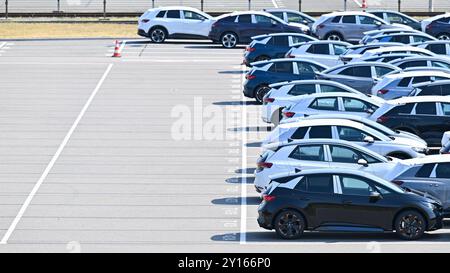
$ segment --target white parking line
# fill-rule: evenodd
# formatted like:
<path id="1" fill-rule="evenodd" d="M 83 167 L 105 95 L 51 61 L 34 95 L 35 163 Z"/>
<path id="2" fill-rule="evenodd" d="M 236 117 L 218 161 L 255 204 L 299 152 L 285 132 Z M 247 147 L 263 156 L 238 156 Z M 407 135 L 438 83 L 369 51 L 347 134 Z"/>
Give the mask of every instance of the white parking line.
<path id="1" fill-rule="evenodd" d="M 8 240 L 30 204 L 37 192 L 58 159 L 68 142 L 93 100 L 112 68 L 113 64 L 109 64 L 106 70 L 90 96 L 76 119 L 52 158 L 30 193 L 20 209 L 18 213 L 9 227 L 7 231 L 0 242 L 0 244 L 7 244 Z"/>
<path id="2" fill-rule="evenodd" d="M 242 175 L 241 186 L 241 213 L 240 240 L 240 244 L 246 244 L 247 220 L 247 180 L 246 176 Z M 247 110 L 245 105 L 243 103 L 242 108 L 241 126 L 242 130 L 241 151 L 242 149 L 241 158 L 241 162 L 242 160 L 241 166 L 242 170 L 246 170 L 247 166 L 247 153 L 246 140 L 247 138 L 246 133 L 248 133 L 244 129 L 247 125 Z M 241 87 L 242 89 L 245 79 L 245 74 L 244 72 L 246 69 L 245 65 L 242 65 L 241 68 L 242 75 L 241 80 Z M 241 97 L 243 102 L 245 99 L 244 94 L 242 93 Z"/>
<path id="3" fill-rule="evenodd" d="M 276 9 L 277 8 L 279 7 L 277 1 L 276 0 L 272 0 L 272 3 Z"/>

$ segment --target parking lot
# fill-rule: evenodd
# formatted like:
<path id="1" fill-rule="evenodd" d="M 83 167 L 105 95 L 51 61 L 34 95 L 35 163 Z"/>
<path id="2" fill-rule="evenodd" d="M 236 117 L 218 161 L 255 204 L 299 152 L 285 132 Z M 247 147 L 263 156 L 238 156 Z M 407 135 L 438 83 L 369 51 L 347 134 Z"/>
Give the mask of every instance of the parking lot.
<path id="1" fill-rule="evenodd" d="M 143 40 L 122 42 L 121 58 L 111 58 L 114 46 L 113 40 L 94 40 L 18 41 L 1 43 L 0 70 L 1 75 L 0 112 L 0 222 L 1 252 L 26 251 L 88 252 L 92 251 L 215 252 L 275 251 L 314 252 L 406 252 L 449 251 L 450 241 L 449 227 L 425 235 L 423 240 L 412 242 L 398 241 L 393 234 L 326 234 L 308 233 L 299 241 L 281 241 L 273 232 L 260 229 L 256 221 L 259 198 L 254 190 L 252 175 L 260 149 L 258 143 L 270 128 L 259 119 L 259 106 L 242 97 L 243 68 L 241 64 L 243 48 L 229 50 L 204 42 L 172 42 L 160 45 L 150 44 Z"/>

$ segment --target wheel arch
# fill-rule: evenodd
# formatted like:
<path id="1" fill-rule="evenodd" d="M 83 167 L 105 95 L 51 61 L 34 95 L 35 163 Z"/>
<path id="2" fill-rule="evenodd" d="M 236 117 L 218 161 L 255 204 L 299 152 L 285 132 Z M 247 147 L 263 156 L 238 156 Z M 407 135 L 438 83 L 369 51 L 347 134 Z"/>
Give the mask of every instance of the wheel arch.
<path id="1" fill-rule="evenodd" d="M 426 227 L 427 230 L 428 228 L 428 219 L 425 212 L 423 212 L 420 208 L 414 207 L 410 206 L 412 207 L 407 207 L 403 208 L 396 212 L 393 218 L 392 223 L 392 230 L 395 230 L 395 223 L 400 213 L 411 210 L 411 211 L 415 211 L 421 214 L 425 221 Z"/>
<path id="2" fill-rule="evenodd" d="M 304 228 L 305 230 L 308 229 L 309 222 L 307 217 L 305 213 L 299 209 L 290 207 L 284 207 L 280 209 L 279 209 L 275 215 L 273 216 L 272 221 L 272 227 L 276 226 L 275 225 L 275 220 L 278 216 L 281 213 L 288 210 L 292 210 L 297 212 L 302 216 L 305 221 L 305 226 Z"/>
<path id="3" fill-rule="evenodd" d="M 165 26 L 161 25 L 155 25 L 151 27 L 148 31 L 148 35 L 150 35 L 150 32 L 155 29 L 158 28 L 160 28 L 165 31 L 165 32 L 167 36 L 171 34 L 169 33 L 168 29 Z"/>

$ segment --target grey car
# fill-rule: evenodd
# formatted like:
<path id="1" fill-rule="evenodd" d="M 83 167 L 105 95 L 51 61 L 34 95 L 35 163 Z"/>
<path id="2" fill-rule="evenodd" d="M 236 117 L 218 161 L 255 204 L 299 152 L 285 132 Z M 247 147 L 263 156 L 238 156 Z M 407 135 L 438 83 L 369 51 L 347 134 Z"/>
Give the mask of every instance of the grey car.
<path id="1" fill-rule="evenodd" d="M 404 163 L 412 165 L 410 167 L 395 178 L 393 182 L 400 186 L 423 192 L 432 196 L 438 199 L 443 203 L 444 209 L 444 214 L 448 217 L 450 214 L 450 155 L 433 155 L 427 157 L 404 160 Z"/>
<path id="2" fill-rule="evenodd" d="M 310 27 L 311 27 L 316 20 L 316 19 L 304 13 L 295 10 L 276 8 L 272 8 L 274 9 L 264 9 L 264 11 L 269 13 L 279 18 L 288 23 L 298 23 L 306 25 Z"/>
<path id="3" fill-rule="evenodd" d="M 417 20 L 407 15 L 400 12 L 388 10 L 369 10 L 370 11 L 366 11 L 382 19 L 391 24 L 399 24 L 408 26 L 416 30 L 421 30 L 421 23 Z"/>
<path id="4" fill-rule="evenodd" d="M 338 40 L 353 41 L 357 42 L 365 36 L 364 32 L 379 29 L 392 28 L 394 27 L 376 16 L 364 12 L 351 11 L 347 12 L 335 12 L 323 15 L 313 24 L 311 32 L 321 39 Z"/>
<path id="5" fill-rule="evenodd" d="M 412 56 L 406 58 L 396 59 L 389 62 L 389 63 L 402 69 L 405 69 L 415 67 L 435 67 L 439 68 L 450 69 L 450 59 L 443 58 L 439 57 L 419 56 L 415 55 L 417 56 L 412 55 Z"/>
<path id="6" fill-rule="evenodd" d="M 355 45 L 348 47 L 348 49 L 341 55 L 340 56 L 341 60 L 345 63 L 349 62 L 356 58 L 360 58 L 366 51 L 383 47 L 396 46 L 400 46 L 403 44 L 399 43 L 378 43 L 376 44 Z"/>
<path id="7" fill-rule="evenodd" d="M 396 71 L 400 71 L 400 69 L 390 64 L 374 62 L 351 62 L 351 63 L 330 68 L 325 70 L 321 72 L 316 73 L 318 79 L 321 79 L 335 81 L 353 88 L 363 93 L 368 94 L 370 93 L 372 88 L 377 82 L 380 78 L 389 73 Z"/>

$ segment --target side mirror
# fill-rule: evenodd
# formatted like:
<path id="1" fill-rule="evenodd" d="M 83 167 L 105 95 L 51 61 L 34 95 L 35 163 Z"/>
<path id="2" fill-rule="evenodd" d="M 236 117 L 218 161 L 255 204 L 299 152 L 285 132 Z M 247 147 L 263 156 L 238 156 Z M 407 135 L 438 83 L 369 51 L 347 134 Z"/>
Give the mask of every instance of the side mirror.
<path id="1" fill-rule="evenodd" d="M 302 23 L 306 25 L 308 25 L 308 21 L 306 20 L 302 20 Z"/>
<path id="2" fill-rule="evenodd" d="M 382 24 L 380 23 L 382 22 L 376 21 L 375 24 L 377 27 L 381 27 Z"/>
<path id="3" fill-rule="evenodd" d="M 381 199 L 382 199 L 382 197 L 380 193 L 375 191 L 371 192 L 370 191 L 369 199 L 371 202 L 375 202 Z"/>
<path id="4" fill-rule="evenodd" d="M 374 143 L 374 138 L 370 136 L 366 136 L 363 141 L 367 143 Z"/>
<path id="5" fill-rule="evenodd" d="M 374 112 L 373 108 L 368 108 L 367 110 L 366 108 L 366 113 L 371 114 L 375 113 Z"/>
<path id="6" fill-rule="evenodd" d="M 368 164 L 367 160 L 363 159 L 359 159 L 357 162 L 358 165 L 363 165 L 361 166 L 367 167 L 368 165 Z"/>

